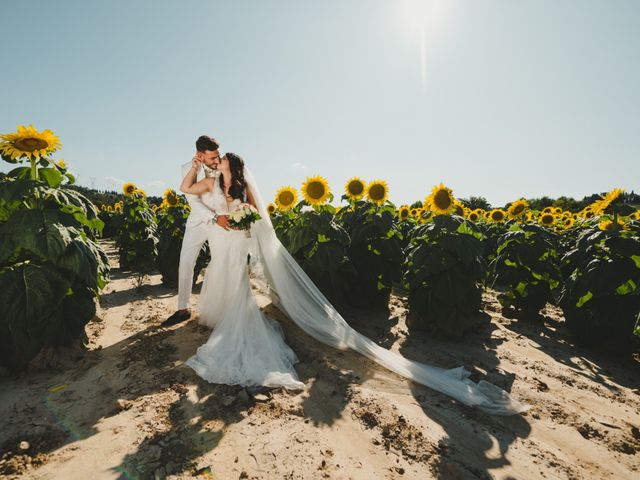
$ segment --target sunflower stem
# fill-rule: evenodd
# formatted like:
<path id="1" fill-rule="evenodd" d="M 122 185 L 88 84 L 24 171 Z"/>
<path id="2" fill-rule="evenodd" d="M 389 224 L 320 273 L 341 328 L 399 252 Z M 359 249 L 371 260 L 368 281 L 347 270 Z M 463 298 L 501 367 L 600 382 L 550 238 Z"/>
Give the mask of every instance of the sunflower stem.
<path id="1" fill-rule="evenodd" d="M 36 181 L 39 180 L 39 177 L 36 160 L 32 158 L 30 158 L 31 168 L 31 179 Z"/>

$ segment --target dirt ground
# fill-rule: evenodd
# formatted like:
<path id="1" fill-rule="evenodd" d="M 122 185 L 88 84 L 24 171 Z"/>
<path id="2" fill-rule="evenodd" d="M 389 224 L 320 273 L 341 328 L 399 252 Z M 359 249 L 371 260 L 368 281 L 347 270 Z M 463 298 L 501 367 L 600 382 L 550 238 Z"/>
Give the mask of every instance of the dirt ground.
<path id="1" fill-rule="evenodd" d="M 542 479 L 640 479 L 640 359 L 614 359 L 573 345 L 558 310 L 548 306 L 543 326 L 504 318 L 493 293 L 484 294 L 485 313 L 492 318 L 462 342 L 451 343 L 406 336 L 404 299 L 393 296 L 388 314 L 346 308 L 341 311 L 352 326 L 384 346 L 411 358 L 449 368 L 463 365 L 506 390 L 533 408 L 520 416 L 492 417 L 424 387 L 410 382 L 354 352 L 341 352 L 312 340 L 256 291 L 257 299 L 266 312 L 283 323 L 286 338 L 301 360 L 295 367 L 306 389 L 295 393 L 280 389 L 252 392 L 240 387 L 208 384 L 182 364 L 211 333 L 194 320 L 167 329 L 158 326 L 176 307 L 176 291 L 162 286 L 159 275 L 151 276 L 138 292 L 131 276 L 116 268 L 113 246 L 106 242 L 113 263 L 112 280 L 103 293 L 98 314 L 88 326 L 89 350 L 71 350 L 66 357 L 42 358 L 30 372 L 16 377 L 0 371 L 0 478 L 59 479 L 324 479 Z"/>

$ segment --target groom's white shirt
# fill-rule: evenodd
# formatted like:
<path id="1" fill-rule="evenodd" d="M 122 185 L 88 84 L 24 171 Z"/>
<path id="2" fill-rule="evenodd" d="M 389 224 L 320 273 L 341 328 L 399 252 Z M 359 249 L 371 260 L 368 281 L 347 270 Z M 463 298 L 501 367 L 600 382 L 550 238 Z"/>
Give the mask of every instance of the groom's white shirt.
<path id="1" fill-rule="evenodd" d="M 194 227 L 202 223 L 211 224 L 213 219 L 213 211 L 205 205 L 199 195 L 191 194 L 184 194 L 191 208 L 191 211 L 187 219 L 186 226 L 187 228 Z M 188 162 L 182 165 L 182 177 L 184 178 L 192 166 L 192 162 Z M 198 170 L 196 180 L 199 181 L 205 178 L 205 171 L 203 166 L 201 165 Z"/>

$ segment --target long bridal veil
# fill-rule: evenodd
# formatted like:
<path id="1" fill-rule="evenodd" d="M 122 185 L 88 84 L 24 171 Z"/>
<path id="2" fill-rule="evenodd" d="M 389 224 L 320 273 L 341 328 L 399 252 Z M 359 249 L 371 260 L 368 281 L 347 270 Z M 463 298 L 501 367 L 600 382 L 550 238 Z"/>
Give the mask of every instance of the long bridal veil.
<path id="1" fill-rule="evenodd" d="M 253 225 L 250 251 L 253 269 L 258 269 L 269 285 L 274 303 L 295 323 L 308 334 L 323 343 L 341 350 L 352 349 L 364 355 L 393 372 L 452 397 L 469 406 L 475 406 L 490 414 L 499 415 L 510 415 L 524 412 L 530 408 L 511 397 L 507 392 L 492 384 L 482 380 L 476 383 L 469 379 L 470 372 L 462 367 L 449 370 L 410 360 L 400 354 L 384 348 L 352 328 L 329 302 L 279 241 L 277 237 L 255 179 L 249 169 L 245 167 L 245 177 L 248 189 L 254 197 L 262 218 Z"/>

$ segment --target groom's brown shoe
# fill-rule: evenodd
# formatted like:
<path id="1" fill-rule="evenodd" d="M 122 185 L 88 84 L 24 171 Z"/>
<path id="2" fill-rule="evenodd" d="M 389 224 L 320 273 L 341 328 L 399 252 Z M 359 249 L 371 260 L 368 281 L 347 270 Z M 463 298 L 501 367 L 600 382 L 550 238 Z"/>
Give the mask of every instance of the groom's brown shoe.
<path id="1" fill-rule="evenodd" d="M 171 326 L 182 322 L 187 320 L 191 318 L 191 314 L 189 310 L 178 310 L 169 317 L 160 325 L 164 327 L 167 326 Z"/>

